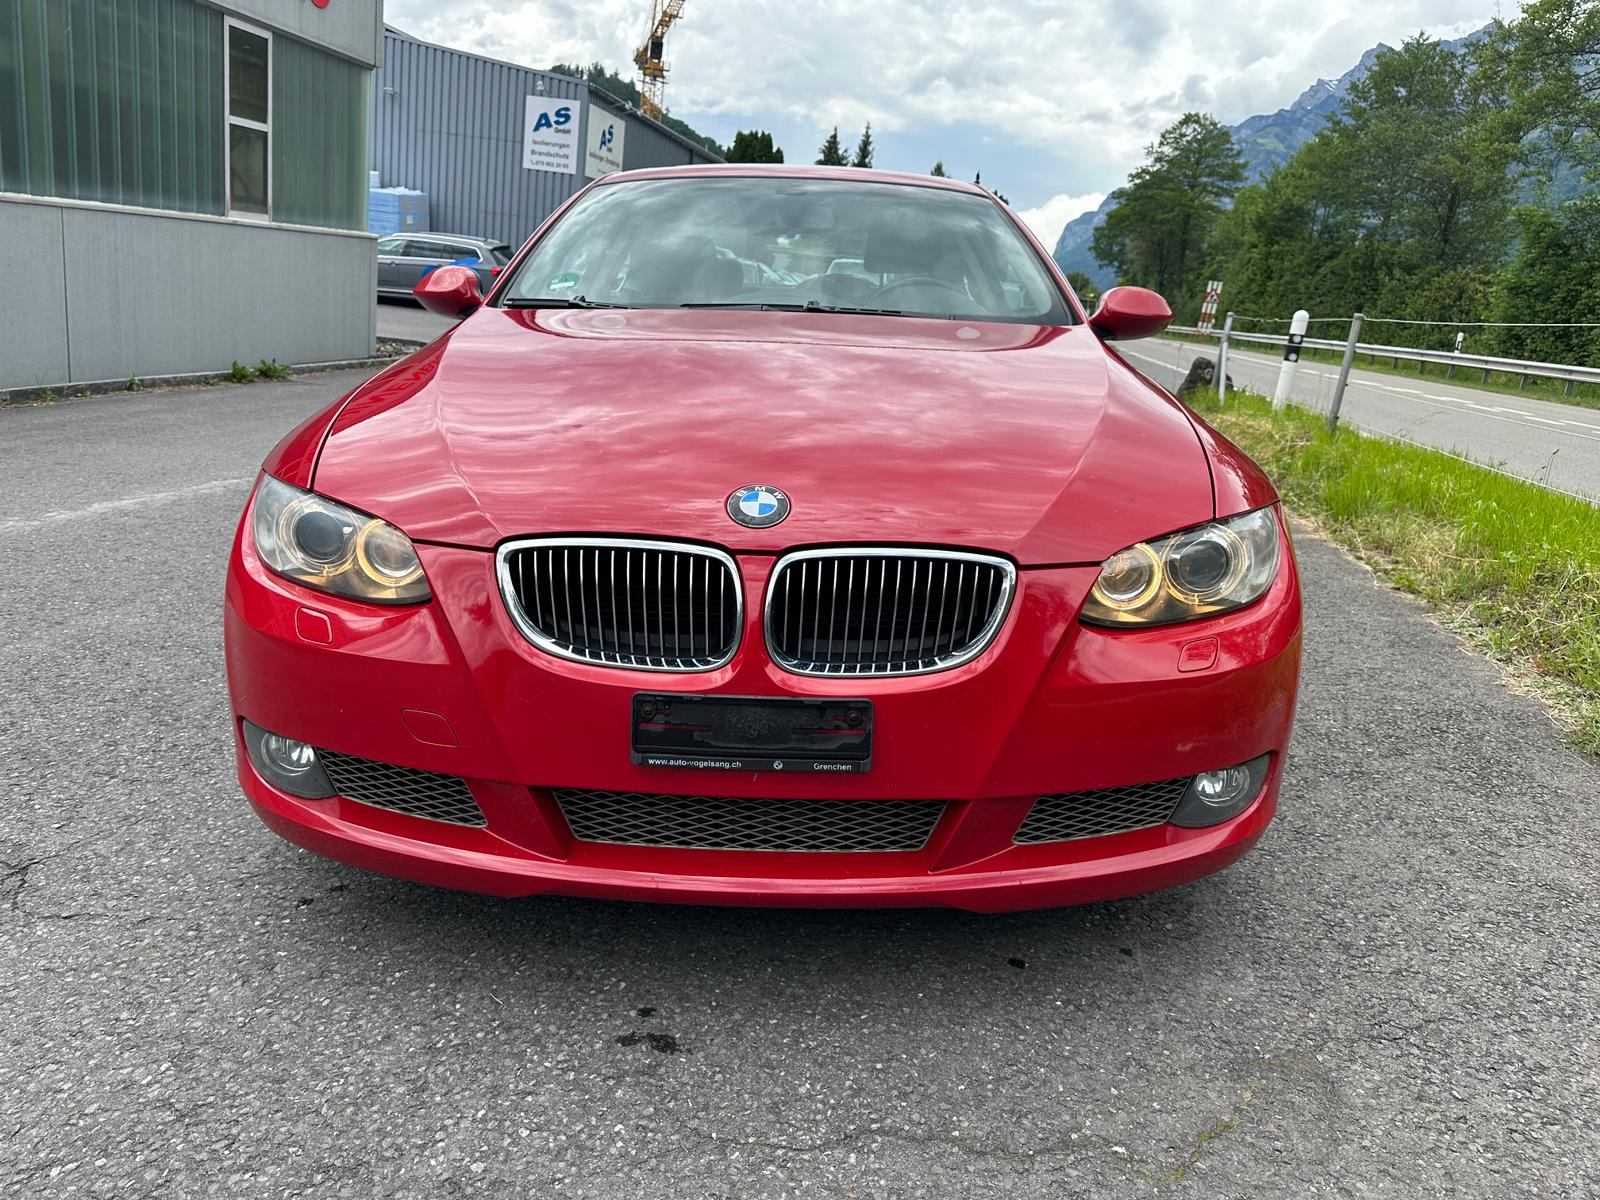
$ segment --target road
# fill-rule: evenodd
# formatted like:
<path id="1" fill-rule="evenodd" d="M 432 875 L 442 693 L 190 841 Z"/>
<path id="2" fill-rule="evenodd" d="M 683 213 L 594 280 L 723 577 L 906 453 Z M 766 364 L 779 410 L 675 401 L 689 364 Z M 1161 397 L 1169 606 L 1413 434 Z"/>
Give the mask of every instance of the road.
<path id="1" fill-rule="evenodd" d="M 291 848 L 256 822 L 234 784 L 219 623 L 225 554 L 255 466 L 279 434 L 357 380 L 351 374 L 0 410 L 0 749 L 6 786 L 0 852 L 0 1194 L 23 1196 L 285 1196 L 726 1198 L 1437 1197 L 1593 1196 L 1600 1187 L 1597 925 L 1600 921 L 1600 772 L 1567 750 L 1543 710 L 1341 552 L 1304 534 L 1298 540 L 1309 605 L 1304 689 L 1281 815 L 1256 852 L 1222 875 L 1167 894 L 1070 910 L 989 918 L 946 912 L 825 913 L 691 909 L 547 899 L 504 901 L 438 891 L 362 873 Z"/>
<path id="2" fill-rule="evenodd" d="M 1353 369 L 1340 416 L 1359 428 L 1450 450 L 1566 491 L 1600 499 L 1600 410 L 1455 385 L 1435 379 L 1417 379 Z M 1196 356 L 1217 357 L 1217 345 L 1150 339 L 1121 348 L 1130 363 L 1167 387 L 1176 387 Z M 1268 395 L 1274 392 L 1282 356 L 1229 350 L 1229 373 L 1237 386 Z M 1306 361 L 1299 366 L 1293 397 L 1296 403 L 1326 412 L 1339 371 L 1337 365 Z"/>
<path id="3" fill-rule="evenodd" d="M 409 301 L 378 298 L 377 303 L 377 336 L 381 339 L 400 339 L 427 343 L 457 323 L 450 318 L 436 315 Z"/>

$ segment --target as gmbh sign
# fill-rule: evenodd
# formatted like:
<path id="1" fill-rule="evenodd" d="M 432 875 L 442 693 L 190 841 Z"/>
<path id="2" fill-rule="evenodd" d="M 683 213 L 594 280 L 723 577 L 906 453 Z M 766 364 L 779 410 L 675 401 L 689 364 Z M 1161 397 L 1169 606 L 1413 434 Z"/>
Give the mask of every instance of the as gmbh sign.
<path id="1" fill-rule="evenodd" d="M 589 179 L 594 179 L 623 169 L 626 123 L 622 117 L 612 115 L 602 108 L 593 106 L 590 116 L 586 158 L 586 174 Z"/>
<path id="2" fill-rule="evenodd" d="M 525 169 L 567 174 L 576 174 L 578 160 L 581 101 L 530 95 L 526 97 L 523 151 L 523 165 Z"/>

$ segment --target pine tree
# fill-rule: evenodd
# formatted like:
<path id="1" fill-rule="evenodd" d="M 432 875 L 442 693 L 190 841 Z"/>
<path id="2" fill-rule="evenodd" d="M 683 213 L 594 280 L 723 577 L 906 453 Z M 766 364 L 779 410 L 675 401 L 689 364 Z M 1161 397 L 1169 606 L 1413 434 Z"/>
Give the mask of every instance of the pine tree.
<path id="1" fill-rule="evenodd" d="M 725 159 L 731 163 L 784 163 L 783 150 L 775 146 L 772 134 L 767 131 L 737 131 Z"/>
<path id="2" fill-rule="evenodd" d="M 931 176 L 943 178 L 948 176 L 941 159 L 934 164 L 930 172 Z"/>
<path id="3" fill-rule="evenodd" d="M 870 121 L 868 122 L 863 132 L 851 164 L 852 167 L 869 169 L 873 167 L 874 146 L 871 131 Z"/>
<path id="4" fill-rule="evenodd" d="M 848 160 L 842 148 L 839 137 L 836 125 L 820 149 L 817 165 L 831 166 L 848 166 Z"/>
<path id="5" fill-rule="evenodd" d="M 982 184 L 980 171 L 975 174 L 974 184 L 997 198 L 1001 203 L 1009 206 L 1009 199 L 1003 194 Z"/>

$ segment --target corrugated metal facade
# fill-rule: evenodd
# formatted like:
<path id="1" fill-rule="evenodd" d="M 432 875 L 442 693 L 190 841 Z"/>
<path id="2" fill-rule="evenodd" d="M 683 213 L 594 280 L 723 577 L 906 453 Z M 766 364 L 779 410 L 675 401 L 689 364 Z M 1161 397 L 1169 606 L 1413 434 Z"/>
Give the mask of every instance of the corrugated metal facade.
<path id="1" fill-rule="evenodd" d="M 414 188 L 429 193 L 433 230 L 487 236 L 519 247 L 549 213 L 587 182 L 582 163 L 573 175 L 527 169 L 522 166 L 525 102 L 530 95 L 583 101 L 580 146 L 586 145 L 593 107 L 599 105 L 628 121 L 623 153 L 625 168 L 717 161 L 712 155 L 592 91 L 583 82 L 421 42 L 393 29 L 385 29 L 383 64 L 374 74 L 372 168 L 380 173 L 381 185 Z"/>

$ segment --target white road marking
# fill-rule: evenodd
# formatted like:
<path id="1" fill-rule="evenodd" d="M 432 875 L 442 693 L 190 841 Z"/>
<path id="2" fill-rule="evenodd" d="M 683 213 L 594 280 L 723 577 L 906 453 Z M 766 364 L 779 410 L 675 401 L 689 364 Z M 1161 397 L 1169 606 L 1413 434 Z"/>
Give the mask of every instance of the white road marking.
<path id="1" fill-rule="evenodd" d="M 70 521 L 96 517 L 111 513 L 164 505 L 197 496 L 224 492 L 249 485 L 253 480 L 254 476 L 222 479 L 175 490 L 142 494 L 94 503 L 79 509 L 50 511 L 34 517 L 0 520 L 0 534 L 44 527 Z"/>

